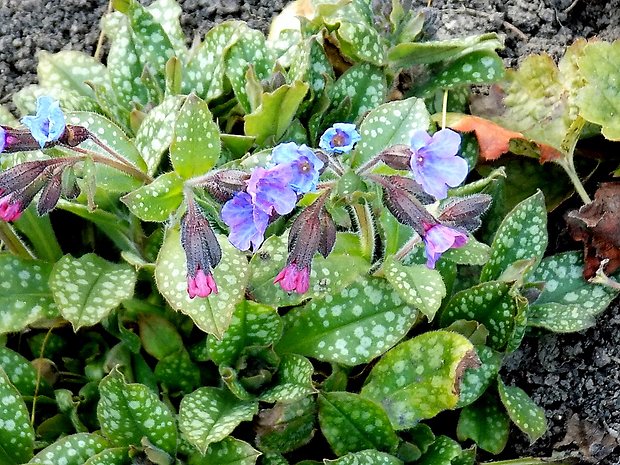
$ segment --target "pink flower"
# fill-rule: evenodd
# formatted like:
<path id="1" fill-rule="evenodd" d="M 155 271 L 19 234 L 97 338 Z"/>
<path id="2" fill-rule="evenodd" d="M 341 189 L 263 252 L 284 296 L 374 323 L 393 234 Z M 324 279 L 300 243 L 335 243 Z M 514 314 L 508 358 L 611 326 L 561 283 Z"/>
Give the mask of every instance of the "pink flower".
<path id="1" fill-rule="evenodd" d="M 216 283 L 211 273 L 206 274 L 203 270 L 199 268 L 194 277 L 188 276 L 188 293 L 190 298 L 192 299 L 197 296 L 202 297 L 208 297 L 211 293 L 218 294 L 218 289 Z"/>
<path id="2" fill-rule="evenodd" d="M 292 262 L 282 269 L 274 280 L 274 284 L 279 283 L 282 289 L 287 292 L 291 292 L 294 291 L 300 294 L 303 294 L 307 292 L 309 288 L 309 279 L 310 271 L 308 267 L 306 267 L 299 269 L 296 263 Z"/>
<path id="3" fill-rule="evenodd" d="M 22 207 L 19 201 L 11 201 L 12 196 L 10 194 L 0 198 L 0 219 L 1 219 L 7 222 L 16 221 L 21 215 L 23 211 Z"/>
<path id="4" fill-rule="evenodd" d="M 459 248 L 466 244 L 468 239 L 467 235 L 459 231 L 437 223 L 429 226 L 424 225 L 426 232 L 423 237 L 423 241 L 425 245 L 425 255 L 427 259 L 426 266 L 434 270 L 436 261 L 440 258 L 441 254 L 452 248 Z"/>

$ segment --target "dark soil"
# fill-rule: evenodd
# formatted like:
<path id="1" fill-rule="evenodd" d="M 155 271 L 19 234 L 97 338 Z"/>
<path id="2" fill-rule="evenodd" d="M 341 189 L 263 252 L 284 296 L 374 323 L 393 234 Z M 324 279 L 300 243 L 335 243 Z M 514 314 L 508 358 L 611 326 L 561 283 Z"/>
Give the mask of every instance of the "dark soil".
<path id="1" fill-rule="evenodd" d="M 508 381 L 525 389 L 546 411 L 550 426 L 547 434 L 531 447 L 524 436 L 516 430 L 510 447 L 505 453 L 506 458 L 524 455 L 574 457 L 581 461 L 606 465 L 620 465 L 620 306 L 617 301 L 600 318 L 597 326 L 581 333 L 565 335 L 544 334 L 540 337 L 528 337 L 520 350 L 511 356 L 503 370 L 503 375 Z M 437 37 L 454 37 L 490 31 L 498 31 L 506 35 L 506 49 L 502 52 L 508 65 L 514 65 L 527 54 L 545 51 L 557 59 L 575 38 L 597 36 L 611 41 L 620 37 L 620 0 L 605 1 L 595 0 L 465 0 L 433 0 L 429 10 Z M 9 103 L 13 92 L 35 81 L 36 51 L 43 49 L 54 52 L 63 49 L 81 50 L 92 54 L 99 34 L 99 20 L 107 5 L 107 0 L 0 0 L 0 103 Z M 185 0 L 180 2 L 184 11 L 182 23 L 189 37 L 204 33 L 216 23 L 231 18 L 246 20 L 252 27 L 266 31 L 272 17 L 284 7 L 284 0 Z M 413 5 L 426 6 L 428 0 L 414 0 Z"/>

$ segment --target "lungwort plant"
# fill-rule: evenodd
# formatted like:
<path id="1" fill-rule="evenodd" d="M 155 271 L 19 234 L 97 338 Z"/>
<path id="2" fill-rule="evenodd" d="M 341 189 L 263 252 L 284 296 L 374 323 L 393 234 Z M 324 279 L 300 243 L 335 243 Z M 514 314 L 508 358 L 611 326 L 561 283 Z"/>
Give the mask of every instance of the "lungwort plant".
<path id="1" fill-rule="evenodd" d="M 505 355 L 515 350 L 530 327 L 572 332 L 589 326 L 617 292 L 583 280 L 581 253 L 547 256 L 546 204 L 539 190 L 505 213 L 500 196 L 507 181 L 502 167 L 483 177 L 473 172 L 480 149 L 476 135 L 447 128 L 451 113 L 464 111 L 472 85 L 490 83 L 505 76 L 496 34 L 437 42 L 426 37 L 423 12 L 405 11 L 399 2 L 314 1 L 295 23 L 277 19 L 269 37 L 236 20 L 219 24 L 188 49 L 179 24 L 180 8 L 171 0 L 157 0 L 146 8 L 135 0 L 116 0 L 101 24 L 110 46 L 105 65 L 79 52 L 40 53 L 39 84 L 20 91 L 13 100 L 24 115 L 19 123 L 4 111 L 0 136 L 3 170 L 0 174 L 0 334 L 0 464 L 285 464 L 289 463 L 462 465 L 476 463 L 478 448 L 496 455 L 504 449 L 512 423 L 535 441 L 546 431 L 545 416 L 521 388 L 504 384 L 499 373 Z"/>

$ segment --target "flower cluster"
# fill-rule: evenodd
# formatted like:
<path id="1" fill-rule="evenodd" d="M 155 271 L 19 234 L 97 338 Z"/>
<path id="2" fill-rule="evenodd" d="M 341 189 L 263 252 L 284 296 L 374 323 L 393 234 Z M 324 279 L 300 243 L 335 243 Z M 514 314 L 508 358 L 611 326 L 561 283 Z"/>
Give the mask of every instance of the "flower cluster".
<path id="1" fill-rule="evenodd" d="M 230 229 L 229 241 L 240 250 L 256 250 L 264 240 L 264 234 L 270 220 L 274 214 L 284 215 L 290 213 L 294 208 L 298 200 L 298 196 L 315 190 L 318 182 L 320 171 L 324 167 L 324 163 L 311 149 L 304 145 L 299 146 L 293 143 L 285 143 L 277 146 L 273 149 L 272 156 L 273 166 L 266 168 L 259 167 L 255 168 L 247 182 L 246 189 L 235 194 L 233 198 L 225 203 L 221 212 L 221 218 Z"/>

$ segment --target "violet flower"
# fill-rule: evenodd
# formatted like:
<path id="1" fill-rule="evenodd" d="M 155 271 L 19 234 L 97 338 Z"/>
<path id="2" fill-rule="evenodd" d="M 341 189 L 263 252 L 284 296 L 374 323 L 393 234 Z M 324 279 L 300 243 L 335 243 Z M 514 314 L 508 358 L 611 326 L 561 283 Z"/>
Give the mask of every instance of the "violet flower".
<path id="1" fill-rule="evenodd" d="M 15 199 L 13 193 L 8 193 L 10 194 L 0 197 L 0 219 L 7 222 L 15 221 L 19 219 L 24 210 L 23 206 L 19 200 Z"/>
<path id="2" fill-rule="evenodd" d="M 0 153 L 2 153 L 6 145 L 6 133 L 5 129 L 1 126 L 0 127 Z"/>
<path id="3" fill-rule="evenodd" d="M 250 177 L 247 183 L 247 193 L 249 193 L 252 199 L 252 203 L 266 213 L 270 215 L 275 211 L 281 215 L 289 213 L 293 210 L 297 202 L 297 197 L 296 193 L 290 185 L 293 178 L 293 170 L 291 166 L 286 165 L 278 165 L 270 169 L 266 169 L 259 167 L 255 168 Z"/>
<path id="4" fill-rule="evenodd" d="M 357 130 L 355 125 L 351 123 L 336 123 L 324 132 L 320 139 L 319 147 L 328 153 L 333 154 L 341 154 L 350 152 L 355 144 L 361 140 L 361 137 Z"/>
<path id="5" fill-rule="evenodd" d="M 455 229 L 437 223 L 429 226 L 425 225 L 425 233 L 422 238 L 425 246 L 425 255 L 427 259 L 426 267 L 434 269 L 436 262 L 444 252 L 451 248 L 459 248 L 466 244 L 468 239 L 467 235 Z"/>
<path id="6" fill-rule="evenodd" d="M 309 288 L 310 267 L 306 266 L 300 269 L 297 263 L 293 262 L 286 265 L 279 273 L 274 280 L 274 284 L 278 283 L 285 292 L 296 292 L 300 294 L 305 294 Z"/>
<path id="7" fill-rule="evenodd" d="M 319 179 L 320 171 L 324 167 L 324 162 L 315 155 L 314 151 L 304 144 L 300 146 L 292 142 L 280 144 L 273 149 L 272 154 L 272 160 L 279 166 L 290 166 L 292 175 L 289 184 L 296 193 L 304 194 L 315 190 Z"/>
<path id="8" fill-rule="evenodd" d="M 23 117 L 21 121 L 30 131 L 32 135 L 39 144 L 41 148 L 45 147 L 46 143 L 56 141 L 61 137 L 65 130 L 65 118 L 58 101 L 49 96 L 41 96 L 37 98 L 37 104 L 36 115 Z"/>
<path id="9" fill-rule="evenodd" d="M 468 174 L 468 166 L 466 160 L 457 155 L 460 145 L 461 138 L 459 134 L 449 129 L 442 129 L 431 136 L 424 130 L 416 131 L 411 138 L 411 147 L 413 152 L 411 157 L 410 164 L 414 179 L 423 187 L 424 191 L 438 199 L 446 199 L 448 187 L 455 187 L 462 183 Z"/>
<path id="10" fill-rule="evenodd" d="M 232 199 L 225 203 L 221 211 L 221 217 L 224 222 L 230 229 L 229 240 L 233 246 L 240 250 L 245 251 L 250 249 L 250 245 L 252 245 L 253 250 L 257 250 L 264 239 L 264 233 L 269 223 L 270 215 L 259 208 L 253 203 L 251 195 L 246 192 L 238 192 Z"/>
<path id="11" fill-rule="evenodd" d="M 194 199 L 189 199 L 187 211 L 181 219 L 181 242 L 185 252 L 187 261 L 187 291 L 191 299 L 197 296 L 202 297 L 207 297 L 212 293 L 217 294 L 218 288 L 210 270 L 216 267 L 221 259 L 221 249 L 207 218 Z"/>

